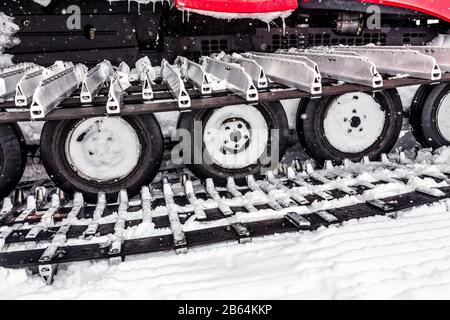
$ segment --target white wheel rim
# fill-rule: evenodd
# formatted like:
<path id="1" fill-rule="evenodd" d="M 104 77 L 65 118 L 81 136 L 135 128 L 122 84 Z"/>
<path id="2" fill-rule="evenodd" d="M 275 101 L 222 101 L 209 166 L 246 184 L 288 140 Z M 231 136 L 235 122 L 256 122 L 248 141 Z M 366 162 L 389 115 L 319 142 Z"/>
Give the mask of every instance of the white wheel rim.
<path id="1" fill-rule="evenodd" d="M 446 94 L 446 95 L 441 101 L 439 107 L 437 111 L 437 123 L 438 129 L 440 133 L 447 142 L 450 142 L 450 92 Z"/>
<path id="2" fill-rule="evenodd" d="M 71 131 L 66 139 L 65 148 L 66 157 L 73 170 L 80 176 L 86 179 L 101 182 L 120 180 L 128 176 L 136 167 L 139 161 L 141 154 L 141 145 L 137 134 L 133 127 L 126 121 L 120 118 L 97 117 L 78 122 Z"/>
<path id="3" fill-rule="evenodd" d="M 269 128 L 266 120 L 260 111 L 253 106 L 241 105 L 225 107 L 215 110 L 204 126 L 204 134 L 203 138 L 206 151 L 213 163 L 227 169 L 241 169 L 257 163 L 266 150 L 269 140 Z"/>
<path id="4" fill-rule="evenodd" d="M 372 146 L 380 137 L 383 131 L 386 120 L 386 112 L 382 110 L 381 106 L 372 96 L 362 93 L 349 93 L 337 97 L 330 105 L 326 113 L 324 121 L 324 130 L 325 136 L 329 143 L 336 149 L 341 152 L 351 154 L 363 152 Z"/>

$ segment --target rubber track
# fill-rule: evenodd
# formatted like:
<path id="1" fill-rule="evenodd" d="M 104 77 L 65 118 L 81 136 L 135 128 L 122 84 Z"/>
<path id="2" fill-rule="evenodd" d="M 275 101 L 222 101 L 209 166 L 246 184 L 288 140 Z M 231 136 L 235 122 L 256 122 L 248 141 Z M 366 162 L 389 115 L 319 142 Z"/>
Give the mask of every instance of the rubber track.
<path id="1" fill-rule="evenodd" d="M 297 227 L 281 214 L 279 218 L 239 223 L 247 229 L 248 233 L 239 235 L 232 226 L 232 221 L 223 226 L 207 227 L 203 229 L 185 232 L 186 244 L 181 246 L 175 246 L 173 234 L 160 235 L 137 239 L 123 240 L 120 254 L 110 254 L 111 243 L 97 243 L 78 245 L 64 245 L 59 247 L 55 256 L 49 261 L 43 263 L 39 261 L 46 248 L 42 248 L 29 250 L 0 252 L 0 266 L 10 268 L 35 267 L 41 265 L 58 264 L 79 261 L 118 258 L 124 260 L 126 256 L 184 249 L 211 244 L 231 241 L 248 242 L 251 238 L 290 232 L 307 231 L 312 231 L 322 227 L 339 224 L 349 220 L 378 216 L 384 216 L 395 217 L 395 212 L 423 205 L 429 205 L 450 198 L 450 187 L 438 188 L 445 193 L 445 197 L 437 198 L 420 192 L 413 192 L 382 199 L 390 208 L 385 210 L 366 202 L 326 210 L 338 219 L 330 224 L 315 212 L 302 215 L 311 225 Z M 26 228 L 12 231 L 4 240 L 6 245 L 14 245 L 27 242 L 44 243 L 50 243 L 61 226 L 53 226 L 48 228 L 43 228 L 35 239 L 26 239 L 26 235 L 32 230 Z M 82 225 L 72 224 L 67 235 L 67 239 L 81 239 L 87 228 L 87 224 Z M 206 218 L 200 222 L 210 222 L 227 219 L 218 208 L 205 209 Z M 16 217 L 22 212 L 17 207 L 12 209 L 0 226 L 4 228 L 14 226 Z M 164 215 L 151 217 L 156 229 L 170 228 L 169 216 Z M 95 237 L 110 235 L 115 233 L 115 223 L 100 224 Z M 40 222 L 41 214 L 49 208 L 47 203 L 25 220 L 32 227 Z M 64 220 L 71 208 L 62 206 L 53 216 L 53 222 L 57 223 Z M 90 219 L 96 206 L 85 206 L 78 214 L 77 219 Z M 174 200 L 178 206 L 183 207 L 188 205 L 186 196 L 175 195 Z M 327 191 L 335 200 L 348 195 L 344 192 L 335 189 Z M 107 217 L 118 210 L 118 206 L 114 204 L 106 207 L 103 217 Z M 134 220 L 126 220 L 125 229 L 142 224 L 141 218 Z M 152 208 L 164 206 L 165 202 L 163 198 L 156 198 L 152 203 Z M 179 216 L 182 225 L 193 216 L 193 211 Z M 368 188 L 357 185 L 351 187 L 361 196 Z M 130 205 L 126 213 L 132 213 L 141 210 L 141 205 Z M 204 192 L 199 192 L 195 195 L 200 199 L 212 199 Z M 226 198 L 234 198 L 226 190 L 220 190 L 220 196 Z M 246 212 L 244 207 L 231 207 L 233 213 Z M 319 200 L 316 194 L 304 196 L 311 202 Z M 283 185 L 289 189 L 294 186 L 292 181 L 283 180 Z M 255 207 L 260 210 L 269 210 L 270 208 L 266 203 Z M 311 178 L 307 180 L 310 185 L 320 185 L 321 183 Z M 296 212 L 295 208 L 299 209 L 299 204 L 292 202 L 292 211 Z M 240 187 L 239 191 L 243 194 L 250 191 L 245 187 Z M 406 178 L 400 178 L 394 181 L 407 182 Z M 373 184 L 386 184 L 386 181 L 380 181 Z M 283 212 L 289 212 L 290 208 L 285 208 Z"/>

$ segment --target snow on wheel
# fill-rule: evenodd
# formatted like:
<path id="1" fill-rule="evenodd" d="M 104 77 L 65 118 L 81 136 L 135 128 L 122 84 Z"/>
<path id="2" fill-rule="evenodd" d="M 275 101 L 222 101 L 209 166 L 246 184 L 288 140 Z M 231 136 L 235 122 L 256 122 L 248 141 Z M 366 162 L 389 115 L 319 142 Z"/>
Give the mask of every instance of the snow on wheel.
<path id="1" fill-rule="evenodd" d="M 13 189 L 17 186 L 23 174 L 26 165 L 27 153 L 25 141 L 20 129 L 16 125 L 4 124 L 0 124 L 0 177 L 1 175 L 0 184 L 0 199 L 2 199 L 10 194 Z"/>
<path id="2" fill-rule="evenodd" d="M 159 125 L 152 115 L 147 115 L 136 117 L 99 117 L 81 120 L 52 121 L 45 124 L 41 139 L 41 147 L 43 163 L 49 175 L 59 187 L 70 193 L 79 191 L 85 194 L 86 199 L 95 201 L 98 193 L 104 190 L 112 200 L 121 189 L 127 189 L 131 196 L 137 194 L 142 186 L 150 183 L 157 173 L 162 159 L 163 145 L 163 139 Z"/>
<path id="3" fill-rule="evenodd" d="M 285 152 L 288 134 L 288 123 L 282 106 L 278 103 L 271 104 L 245 105 L 238 105 L 206 110 L 201 110 L 191 113 L 182 114 L 179 120 L 178 128 L 186 130 L 191 133 L 191 152 L 187 166 L 194 174 L 203 179 L 212 177 L 219 183 L 224 183 L 227 177 L 232 176 L 238 181 L 243 181 L 246 176 L 250 174 L 259 175 L 264 167 L 271 164 L 275 142 L 279 148 L 279 156 L 276 161 L 280 159 Z M 201 143 L 196 143 L 195 137 L 199 136 L 194 130 L 196 122 L 201 123 Z M 279 141 L 275 141 L 274 128 L 279 130 Z M 196 155 L 203 155 L 202 163 L 196 163 Z"/>
<path id="4" fill-rule="evenodd" d="M 349 93 L 338 96 L 326 97 L 319 100 L 312 99 L 301 102 L 297 117 L 297 128 L 300 140 L 308 153 L 314 158 L 320 162 L 331 160 L 339 162 L 346 158 L 356 161 L 365 156 L 375 159 L 382 153 L 389 152 L 395 144 L 399 135 L 402 124 L 402 108 L 400 99 L 395 89 L 372 94 L 366 93 Z"/>
<path id="5" fill-rule="evenodd" d="M 128 122 L 121 118 L 91 118 L 77 123 L 69 133 L 65 142 L 65 151 L 67 160 L 73 169 L 82 177 L 100 182 L 122 179 L 130 174 L 136 167 L 142 152 L 142 147 L 136 131 Z"/>
<path id="6" fill-rule="evenodd" d="M 345 153 L 357 153 L 362 152 L 374 144 L 382 134 L 385 123 L 386 115 L 386 110 L 383 110 L 381 106 L 372 96 L 362 93 L 349 93 L 337 97 L 331 102 L 325 114 L 324 125 L 323 123 L 325 136 L 329 143 L 338 150 Z"/>
<path id="7" fill-rule="evenodd" d="M 269 130 L 267 122 L 260 111 L 252 106 L 232 106 L 216 110 L 206 122 L 204 129 L 203 138 L 204 144 L 208 155 L 215 164 L 227 169 L 241 169 L 256 163 L 263 154 L 266 149 L 269 137 Z"/>
<path id="8" fill-rule="evenodd" d="M 414 99 L 417 101 L 411 111 L 410 121 L 415 138 L 420 142 L 422 146 L 436 149 L 441 147 L 450 145 L 450 84 L 441 84 L 436 86 L 428 86 L 421 89 L 423 93 L 418 97 L 421 99 Z"/>

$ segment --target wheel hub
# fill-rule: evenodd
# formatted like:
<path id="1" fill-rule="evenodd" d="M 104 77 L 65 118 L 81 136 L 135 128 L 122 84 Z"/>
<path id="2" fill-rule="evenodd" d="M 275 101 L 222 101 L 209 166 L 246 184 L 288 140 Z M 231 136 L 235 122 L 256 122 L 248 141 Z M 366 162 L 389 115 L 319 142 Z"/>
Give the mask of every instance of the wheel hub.
<path id="1" fill-rule="evenodd" d="M 330 105 L 327 111 L 323 122 L 325 135 L 329 143 L 337 150 L 346 153 L 358 153 L 366 150 L 375 143 L 382 133 L 385 124 L 386 114 L 381 108 L 380 104 L 370 95 L 361 93 L 350 93 L 337 97 Z"/>
<path id="2" fill-rule="evenodd" d="M 269 141 L 269 129 L 266 121 L 264 117 L 258 109 L 252 106 L 242 105 L 225 107 L 215 110 L 204 126 L 204 138 L 205 151 L 214 164 L 227 169 L 241 169 L 257 163 L 259 159 L 266 149 Z"/>
<path id="3" fill-rule="evenodd" d="M 224 154 L 230 153 L 235 154 L 244 151 L 249 144 L 250 140 L 251 133 L 251 129 L 248 124 L 244 120 L 240 119 L 233 118 L 223 124 L 220 129 L 224 137 L 223 146 L 223 150 Z"/>
<path id="4" fill-rule="evenodd" d="M 353 128 L 357 128 L 355 129 L 359 128 L 362 122 L 361 123 L 361 119 L 362 118 L 355 116 L 353 117 L 352 117 L 350 125 Z"/>
<path id="5" fill-rule="evenodd" d="M 94 118 L 78 122 L 70 132 L 66 140 L 65 150 L 68 162 L 76 173 L 86 179 L 101 182 L 116 180 L 121 180 L 130 174 L 136 167 L 141 154 L 141 146 L 136 132 L 130 124 L 121 118 Z"/>

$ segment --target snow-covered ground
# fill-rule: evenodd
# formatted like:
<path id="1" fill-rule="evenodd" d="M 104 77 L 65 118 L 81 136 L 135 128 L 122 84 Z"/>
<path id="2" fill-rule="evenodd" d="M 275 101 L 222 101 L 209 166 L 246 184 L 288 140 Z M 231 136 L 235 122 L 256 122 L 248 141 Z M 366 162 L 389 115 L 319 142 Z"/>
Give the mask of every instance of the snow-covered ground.
<path id="1" fill-rule="evenodd" d="M 186 255 L 177 255 L 170 253 L 131 257 L 126 262 L 113 266 L 104 261 L 92 263 L 88 262 L 72 264 L 60 270 L 53 286 L 45 286 L 39 278 L 27 275 L 26 271 L 0 269 L 0 298 L 7 299 L 241 299 L 316 299 L 372 299 L 450 298 L 450 202 L 403 212 L 397 220 L 381 217 L 348 222 L 342 226 L 305 233 L 278 235 L 257 239 L 247 245 L 229 244 L 217 245 L 190 250 Z"/>

